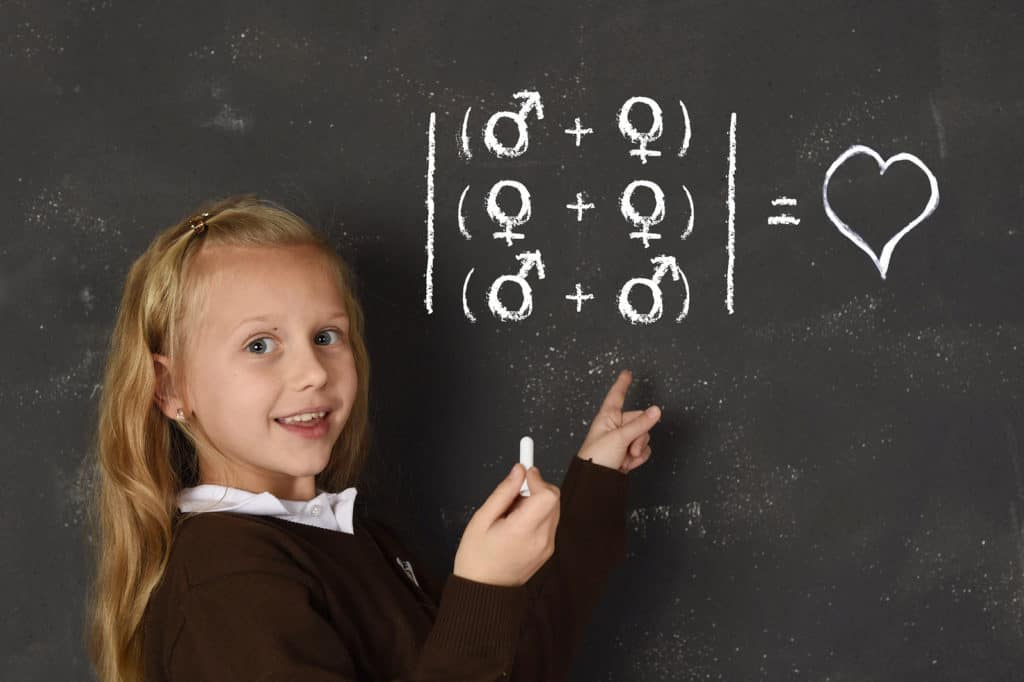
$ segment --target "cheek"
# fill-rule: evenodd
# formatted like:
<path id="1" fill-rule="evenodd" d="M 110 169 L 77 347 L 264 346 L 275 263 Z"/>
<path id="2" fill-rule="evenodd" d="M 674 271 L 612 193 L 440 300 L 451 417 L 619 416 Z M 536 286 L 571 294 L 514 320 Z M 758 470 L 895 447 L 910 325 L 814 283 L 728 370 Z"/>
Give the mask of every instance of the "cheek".
<path id="1" fill-rule="evenodd" d="M 344 353 L 338 357 L 335 363 L 335 373 L 339 381 L 354 382 L 358 381 L 354 355 L 350 349 L 346 349 Z"/>
<path id="2" fill-rule="evenodd" d="M 224 364 L 215 368 L 212 363 L 204 380 L 206 391 L 206 403 L 208 412 L 216 414 L 221 421 L 231 421 L 232 417 L 244 416 L 248 417 L 254 414 L 268 414 L 269 406 L 274 394 L 272 381 L 270 375 L 242 366 L 231 366 Z"/>
<path id="3" fill-rule="evenodd" d="M 266 409 L 274 400 L 275 396 L 279 391 L 280 381 L 273 373 L 243 368 L 231 372 L 227 383 L 226 392 L 230 391 L 230 399 L 235 401 L 238 405 L 253 408 Z"/>
<path id="4" fill-rule="evenodd" d="M 335 386 L 335 390 L 342 399 L 346 405 L 350 407 L 357 393 L 361 379 L 358 375 L 353 356 L 350 351 L 334 365 L 333 372 L 332 382 Z"/>

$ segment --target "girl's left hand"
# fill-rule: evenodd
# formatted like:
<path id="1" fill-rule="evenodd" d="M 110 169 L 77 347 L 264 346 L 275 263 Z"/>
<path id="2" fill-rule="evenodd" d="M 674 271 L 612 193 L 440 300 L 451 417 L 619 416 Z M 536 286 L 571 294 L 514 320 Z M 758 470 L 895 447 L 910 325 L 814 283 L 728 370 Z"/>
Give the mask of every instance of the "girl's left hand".
<path id="1" fill-rule="evenodd" d="M 592 459 L 594 463 L 617 470 L 624 474 L 644 464 L 651 455 L 649 430 L 661 419 L 661 409 L 654 405 L 645 410 L 622 411 L 627 389 L 632 379 L 632 373 L 628 370 L 623 370 L 609 391 L 593 421 L 577 457 L 584 459 Z"/>

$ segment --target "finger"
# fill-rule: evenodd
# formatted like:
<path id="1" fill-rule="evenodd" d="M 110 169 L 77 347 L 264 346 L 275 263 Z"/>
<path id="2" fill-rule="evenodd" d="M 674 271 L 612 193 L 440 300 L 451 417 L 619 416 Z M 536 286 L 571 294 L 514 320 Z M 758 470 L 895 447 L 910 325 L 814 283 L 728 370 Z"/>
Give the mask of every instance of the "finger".
<path id="1" fill-rule="evenodd" d="M 512 506 L 516 499 L 524 478 L 524 466 L 520 463 L 516 463 L 509 475 L 498 484 L 494 491 L 476 512 L 486 521 L 488 526 L 493 525 L 494 521 L 503 515 L 518 511 L 518 507 Z"/>
<path id="2" fill-rule="evenodd" d="M 644 411 L 642 410 L 630 410 L 622 413 L 622 423 L 627 423 L 638 417 L 642 415 Z"/>
<path id="3" fill-rule="evenodd" d="M 640 456 L 632 456 L 625 461 L 620 469 L 624 474 L 637 468 L 645 463 L 652 453 L 651 448 L 648 446 L 645 447 Z"/>
<path id="4" fill-rule="evenodd" d="M 632 458 L 637 458 L 642 454 L 644 446 L 638 439 L 633 441 L 629 448 L 627 452 L 628 456 Z"/>
<path id="5" fill-rule="evenodd" d="M 612 432 L 618 438 L 628 446 L 633 440 L 644 434 L 660 420 L 661 416 L 661 409 L 657 406 L 651 406 L 639 417 L 628 423 L 623 424 Z"/>
<path id="6" fill-rule="evenodd" d="M 506 516 L 515 519 L 520 526 L 529 529 L 536 529 L 546 523 L 550 514 L 550 505 L 538 502 L 537 494 L 542 490 L 547 489 L 553 492 L 558 491 L 557 487 L 544 481 L 536 467 L 532 467 L 527 471 L 526 478 L 527 487 L 530 492 L 530 496 L 522 496 L 517 493 L 514 508 Z"/>
<path id="7" fill-rule="evenodd" d="M 527 479 L 531 491 L 545 489 L 554 493 L 560 493 L 560 488 L 555 484 L 545 481 L 542 477 L 540 472 L 536 470 L 536 467 L 532 467 L 528 472 L 535 472 L 537 479 L 535 482 L 532 477 Z"/>
<path id="8" fill-rule="evenodd" d="M 643 444 L 642 441 L 642 437 L 634 440 L 630 444 L 628 451 L 631 456 L 638 456 L 642 451 Z"/>
<path id="9" fill-rule="evenodd" d="M 626 369 L 621 371 L 616 380 L 606 395 L 601 405 L 600 410 L 602 412 L 610 411 L 616 414 L 620 413 L 625 400 L 627 389 L 632 379 L 632 374 L 630 370 Z"/>
<path id="10" fill-rule="evenodd" d="M 623 414 L 624 417 L 622 421 L 619 425 L 629 423 L 643 416 L 644 412 L 643 410 L 634 410 Z M 645 434 L 631 442 L 629 446 L 629 453 L 639 453 L 645 441 L 647 434 Z"/>
<path id="11" fill-rule="evenodd" d="M 622 413 L 621 418 L 619 418 L 613 414 L 609 414 L 601 418 L 604 413 L 599 412 L 592 421 L 587 434 L 588 438 L 593 435 L 599 436 L 604 434 L 610 428 L 616 428 L 637 418 L 643 415 L 644 410 L 630 410 Z M 611 422 L 610 427 L 608 420 Z"/>
<path id="12" fill-rule="evenodd" d="M 630 453 L 638 456 L 642 452 L 645 445 L 649 442 L 650 436 L 649 432 L 647 432 L 642 435 L 631 442 L 629 449 Z"/>

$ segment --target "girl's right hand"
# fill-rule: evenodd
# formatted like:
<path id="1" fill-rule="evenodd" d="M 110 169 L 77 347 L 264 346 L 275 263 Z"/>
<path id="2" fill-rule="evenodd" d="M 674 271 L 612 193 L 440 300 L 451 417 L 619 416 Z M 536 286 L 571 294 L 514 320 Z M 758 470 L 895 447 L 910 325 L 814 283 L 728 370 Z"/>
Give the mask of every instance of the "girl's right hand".
<path id="1" fill-rule="evenodd" d="M 517 586 L 524 584 L 554 553 L 554 541 L 560 513 L 560 491 L 557 486 L 545 482 L 535 466 L 525 472 L 530 496 L 520 496 L 524 466 L 517 462 L 512 472 L 495 490 L 471 518 L 463 534 L 455 557 L 453 573 L 467 579 L 492 585 Z"/>

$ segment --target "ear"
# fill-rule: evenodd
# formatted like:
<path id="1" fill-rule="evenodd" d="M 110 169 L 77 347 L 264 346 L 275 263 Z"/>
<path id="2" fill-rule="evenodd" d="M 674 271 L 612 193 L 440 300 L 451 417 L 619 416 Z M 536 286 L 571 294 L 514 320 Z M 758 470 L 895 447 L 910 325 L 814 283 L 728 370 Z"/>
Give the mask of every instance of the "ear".
<path id="1" fill-rule="evenodd" d="M 169 358 L 153 352 L 154 367 L 156 378 L 156 387 L 154 395 L 154 400 L 157 405 L 166 416 L 173 420 L 177 418 L 177 412 L 179 408 L 184 409 L 184 405 L 178 398 L 174 390 L 171 374 L 171 364 Z"/>

